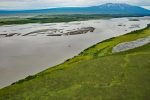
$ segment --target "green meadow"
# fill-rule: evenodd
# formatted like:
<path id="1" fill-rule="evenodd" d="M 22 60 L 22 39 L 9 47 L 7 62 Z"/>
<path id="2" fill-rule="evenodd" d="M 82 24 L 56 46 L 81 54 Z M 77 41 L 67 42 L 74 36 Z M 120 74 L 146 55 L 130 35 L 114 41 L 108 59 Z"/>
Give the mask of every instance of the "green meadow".
<path id="1" fill-rule="evenodd" d="M 140 47 L 123 52 L 112 54 L 112 48 L 118 44 L 123 42 L 132 41 L 141 38 L 146 37 L 150 35 L 150 24 L 146 28 L 129 33 L 125 35 L 120 36 L 109 39 L 94 45 L 85 50 L 78 55 L 73 58 L 67 60 L 63 63 L 45 70 L 44 71 L 32 76 L 28 76 L 28 77 L 0 90 L 0 100 L 150 100 L 150 44 L 145 45 Z"/>

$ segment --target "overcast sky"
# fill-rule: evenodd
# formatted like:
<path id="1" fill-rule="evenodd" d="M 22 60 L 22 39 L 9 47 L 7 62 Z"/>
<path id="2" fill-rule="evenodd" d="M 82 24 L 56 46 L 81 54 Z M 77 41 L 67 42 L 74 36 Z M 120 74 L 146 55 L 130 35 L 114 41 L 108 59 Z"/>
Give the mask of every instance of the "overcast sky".
<path id="1" fill-rule="evenodd" d="M 143 7 L 150 8 L 150 0 L 0 0 L 0 9 L 7 9 L 11 10 L 18 9 L 38 9 L 45 8 L 60 7 L 68 7 L 73 6 L 71 7 L 78 6 L 85 6 L 100 5 L 106 3 L 126 3 L 134 5 L 142 6 Z"/>

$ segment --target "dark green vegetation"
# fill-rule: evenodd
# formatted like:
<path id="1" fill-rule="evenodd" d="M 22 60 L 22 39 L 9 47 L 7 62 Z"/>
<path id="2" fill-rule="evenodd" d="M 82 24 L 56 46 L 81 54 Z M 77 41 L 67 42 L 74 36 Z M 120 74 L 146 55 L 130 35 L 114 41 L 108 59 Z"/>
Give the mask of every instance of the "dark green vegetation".
<path id="1" fill-rule="evenodd" d="M 150 77 L 150 44 L 137 48 L 127 51 L 114 54 L 111 52 L 113 47 L 118 44 L 126 41 L 130 41 L 135 40 L 139 38 L 145 37 L 150 35 L 150 24 L 147 28 L 137 31 L 132 32 L 128 34 L 107 40 L 99 43 L 87 49 L 74 58 L 70 59 L 63 63 L 52 68 L 46 70 L 33 76 L 30 76 L 23 80 L 17 82 L 7 87 L 0 90 L 0 100 L 150 100 Z"/>
<path id="2" fill-rule="evenodd" d="M 78 21 L 82 21 L 92 19 L 103 19 L 101 18 L 105 19 L 112 18 L 108 16 L 94 15 L 39 15 L 37 16 L 29 17 L 25 18 L 27 17 L 22 17 L 22 18 L 18 16 L 19 17 L 6 18 L 6 19 L 4 18 L 0 20 L 0 25 L 5 25 L 16 24 L 20 24 L 35 23 L 50 23 L 63 22 Z"/>
<path id="3" fill-rule="evenodd" d="M 139 19 L 129 19 L 129 21 L 139 21 Z"/>

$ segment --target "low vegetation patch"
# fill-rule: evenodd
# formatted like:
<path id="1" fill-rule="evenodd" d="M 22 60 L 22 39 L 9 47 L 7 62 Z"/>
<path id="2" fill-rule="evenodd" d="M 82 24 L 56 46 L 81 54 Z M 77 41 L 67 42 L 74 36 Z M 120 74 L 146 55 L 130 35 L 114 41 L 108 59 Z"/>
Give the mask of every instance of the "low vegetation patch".
<path id="1" fill-rule="evenodd" d="M 7 19 L 9 18 L 4 18 L 1 20 L 0 21 L 0 25 L 7 25 L 16 24 L 20 24 L 35 23 L 51 23 L 64 22 L 79 21 L 83 21 L 93 19 L 105 19 L 112 18 L 108 16 L 94 15 L 37 15 L 39 16 L 28 17 L 30 18 L 26 17 L 28 18 L 21 17 L 23 18 L 19 17 L 14 17 Z"/>

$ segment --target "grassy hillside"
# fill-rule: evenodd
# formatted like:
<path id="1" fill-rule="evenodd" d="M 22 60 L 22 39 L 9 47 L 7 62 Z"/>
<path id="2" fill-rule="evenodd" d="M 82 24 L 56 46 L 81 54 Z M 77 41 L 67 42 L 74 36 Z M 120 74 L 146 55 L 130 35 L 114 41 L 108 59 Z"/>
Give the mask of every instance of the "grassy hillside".
<path id="1" fill-rule="evenodd" d="M 127 41 L 131 41 L 140 38 L 145 37 L 150 35 L 150 24 L 147 28 L 114 38 L 101 42 L 85 50 L 77 56 L 71 59 L 70 59 L 63 63 L 52 68 L 50 68 L 40 73 L 33 76 L 30 76 L 25 79 L 12 84 L 12 85 L 7 87 L 0 90 L 0 100 L 150 100 L 150 77 L 150 44 L 124 52 L 113 54 L 111 52 L 113 47 L 118 44 Z"/>

